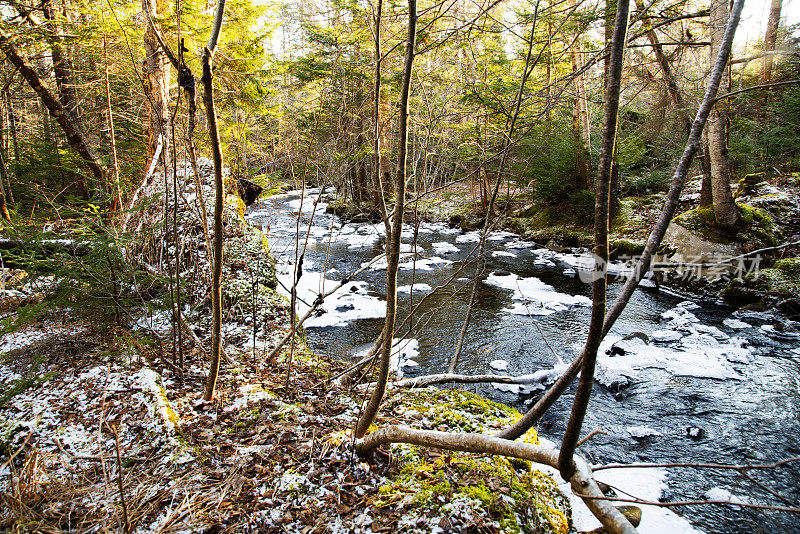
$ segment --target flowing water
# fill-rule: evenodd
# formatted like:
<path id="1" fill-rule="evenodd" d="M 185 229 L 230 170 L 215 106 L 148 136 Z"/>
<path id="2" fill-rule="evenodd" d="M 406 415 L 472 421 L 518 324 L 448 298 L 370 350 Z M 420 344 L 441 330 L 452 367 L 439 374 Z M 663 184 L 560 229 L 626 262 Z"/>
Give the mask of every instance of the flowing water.
<path id="1" fill-rule="evenodd" d="M 594 438 L 581 449 L 593 463 L 698 462 L 734 464 L 759 464 L 800 455 L 800 336 L 795 325 L 770 314 L 738 314 L 720 303 L 696 300 L 651 287 L 638 290 L 601 348 L 596 384 L 583 432 L 601 428 L 608 433 Z M 487 261 L 463 351 L 456 370 L 466 374 L 536 374 L 538 381 L 526 386 L 467 386 L 470 390 L 525 411 L 565 362 L 569 362 L 582 347 L 589 323 L 591 286 L 574 273 L 583 259 L 573 254 L 558 254 L 506 232 L 492 232 L 487 243 Z M 475 264 L 463 261 L 473 256 L 479 234 L 451 228 L 441 223 L 421 223 L 416 232 L 413 227 L 403 227 L 404 250 L 398 282 L 401 317 L 435 287 L 445 285 L 427 298 L 403 327 L 398 373 L 408 376 L 446 372 L 460 332 L 470 296 Z M 267 231 L 283 285 L 290 286 L 294 262 L 300 255 L 295 246 L 298 226 L 301 246 L 307 241 L 298 293 L 298 312 L 302 314 L 321 290 L 327 290 L 382 253 L 383 238 L 382 224 L 344 223 L 324 212 L 325 202 L 314 203 L 320 190 L 308 190 L 303 196 L 297 191 L 262 201 L 250 209 L 249 221 Z M 329 298 L 306 324 L 309 347 L 317 352 L 352 361 L 380 332 L 385 311 L 385 264 L 379 260 Z M 637 477 L 659 490 L 649 496 L 674 501 L 730 498 L 726 492 L 759 503 L 781 505 L 782 501 L 751 484 L 735 471 L 670 468 L 666 470 L 626 471 L 615 475 L 632 484 Z M 800 518 L 786 514 L 713 506 L 677 508 L 693 526 L 661 509 L 645 509 L 642 531 L 658 532 L 691 531 L 692 527 L 704 532 L 800 532 Z M 747 473 L 795 503 L 800 499 L 800 463 L 776 470 Z M 568 393 L 546 414 L 539 427 L 540 436 L 559 443 L 572 402 Z M 622 285 L 616 280 L 610 285 L 611 300 Z M 610 356 L 611 343 L 636 332 L 644 333 L 618 342 Z"/>

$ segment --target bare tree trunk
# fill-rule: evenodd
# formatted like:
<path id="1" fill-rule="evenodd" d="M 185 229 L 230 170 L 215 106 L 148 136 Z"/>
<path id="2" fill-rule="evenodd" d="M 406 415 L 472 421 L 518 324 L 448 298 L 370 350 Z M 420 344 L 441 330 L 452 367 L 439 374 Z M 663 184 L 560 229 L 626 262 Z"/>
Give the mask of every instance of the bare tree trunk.
<path id="1" fill-rule="evenodd" d="M 170 80 L 168 60 L 165 53 L 160 47 L 154 22 L 157 18 L 159 4 L 154 4 L 149 0 L 142 0 L 142 11 L 144 15 L 145 23 L 144 43 L 145 57 L 143 64 L 143 73 L 145 77 L 146 96 L 148 100 L 149 109 L 144 126 L 148 141 L 148 157 L 152 157 L 155 152 L 158 137 L 162 134 L 165 145 L 163 154 L 167 154 L 170 142 L 167 125 L 167 107 L 169 100 L 169 90 Z"/>
<path id="2" fill-rule="evenodd" d="M 14 170 L 15 178 L 19 181 L 21 177 L 20 174 L 20 159 L 17 129 L 17 122 L 10 91 L 6 88 L 4 96 L 7 105 L 10 129 L 12 146 L 14 153 Z"/>
<path id="3" fill-rule="evenodd" d="M 727 126 L 728 118 L 725 102 L 720 102 L 714 107 L 709 118 L 708 133 L 713 203 L 715 219 L 718 226 L 725 230 L 733 230 L 738 224 L 740 217 L 734 201 L 730 184 L 731 177 L 727 146 Z M 728 0 L 712 0 L 711 7 L 711 60 L 716 57 L 721 46 L 726 24 L 729 17 L 728 6 Z M 720 85 L 724 91 L 728 91 L 729 81 L 729 72 L 726 68 Z"/>
<path id="4" fill-rule="evenodd" d="M 10 189 L 10 182 L 8 178 L 8 173 L 4 155 L 2 150 L 0 148 L 0 214 L 6 221 L 11 222 L 10 216 L 8 211 L 6 198 L 12 199 Z M 8 183 L 8 191 L 6 188 L 4 183 Z"/>
<path id="5" fill-rule="evenodd" d="M 223 164 L 219 137 L 214 106 L 212 63 L 213 54 L 221 29 L 225 5 L 225 0 L 220 0 L 217 6 L 213 31 L 202 57 L 203 71 L 202 81 L 204 89 L 204 101 L 211 143 L 215 175 L 215 198 L 214 221 L 213 253 L 211 298 L 212 302 L 212 355 L 204 395 L 205 401 L 211 401 L 214 397 L 222 350 L 222 338 L 221 329 L 222 311 L 221 278 L 223 255 L 223 217 L 224 197 L 222 168 Z M 199 196 L 203 191 L 198 191 Z"/>
<path id="6" fill-rule="evenodd" d="M 3 183 L 7 177 L 7 173 L 6 169 L 5 160 L 2 154 L 2 152 L 0 149 L 0 173 L 2 173 L 2 176 L 0 176 L 0 216 L 8 222 L 11 222 L 10 214 L 9 214 L 6 202 L 6 191 L 5 187 Z"/>
<path id="7" fill-rule="evenodd" d="M 62 105 L 42 83 L 37 73 L 29 66 L 25 62 L 16 50 L 5 33 L 0 33 L 0 48 L 19 71 L 23 77 L 40 98 L 50 113 L 60 125 L 65 134 L 69 144 L 86 162 L 92 173 L 101 184 L 104 179 L 104 171 L 98 158 L 89 144 L 79 126 L 70 121 L 69 115 Z"/>
<path id="8" fill-rule="evenodd" d="M 573 99 L 573 125 L 574 147 L 576 155 L 576 179 L 575 190 L 589 190 L 590 184 L 591 169 L 588 111 L 586 100 L 585 88 L 582 74 L 577 74 L 574 81 L 575 85 L 575 93 Z M 571 55 L 573 73 L 578 72 L 581 66 L 577 51 L 573 49 Z"/>
<path id="9" fill-rule="evenodd" d="M 609 188 L 610 193 L 609 202 L 610 218 L 614 219 L 619 201 L 619 167 L 617 149 L 615 141 L 612 145 L 612 151 L 609 156 L 611 160 Z M 628 4 L 630 0 L 607 0 L 605 6 L 605 37 L 606 43 L 611 43 L 614 37 L 615 25 L 618 14 L 618 2 L 621 1 Z M 609 82 L 609 72 L 612 62 L 610 54 L 606 57 L 604 75 L 604 92 L 608 92 L 607 86 Z M 616 130 L 613 134 L 616 141 Z M 608 106 L 608 102 L 606 100 L 606 110 Z M 597 189 L 597 183 L 594 188 Z"/>
<path id="10" fill-rule="evenodd" d="M 709 129 L 705 128 L 702 134 L 702 153 L 701 164 L 703 168 L 703 172 L 701 186 L 699 207 L 706 207 L 713 206 L 710 153 L 708 134 Z"/>
<path id="11" fill-rule="evenodd" d="M 773 63 L 773 57 L 769 52 L 774 51 L 777 39 L 777 35 L 781 16 L 782 4 L 782 0 L 772 0 L 771 3 L 768 21 L 764 39 L 764 50 L 766 53 L 762 59 L 761 70 L 759 84 L 766 84 L 771 80 Z"/>
<path id="12" fill-rule="evenodd" d="M 122 208 L 122 197 L 121 186 L 119 178 L 119 166 L 117 154 L 117 150 L 115 128 L 114 124 L 109 75 L 106 40 L 103 40 L 105 65 L 104 68 L 104 74 L 106 97 L 106 101 L 108 116 L 108 123 L 110 135 L 113 170 L 111 198 L 108 212 L 112 213 L 118 213 Z"/>
<path id="13" fill-rule="evenodd" d="M 381 129 L 380 125 L 381 117 L 380 109 L 381 97 L 381 78 L 382 66 L 381 35 L 382 13 L 383 0 L 378 0 L 373 22 L 375 69 L 373 91 L 373 157 L 374 167 L 372 175 L 373 189 L 373 204 L 380 213 L 388 236 L 390 232 L 390 224 L 385 206 L 381 148 Z"/>
<path id="14" fill-rule="evenodd" d="M 408 30 L 406 42 L 403 76 L 399 101 L 398 156 L 397 170 L 395 180 L 395 202 L 393 211 L 391 232 L 387 234 L 387 282 L 386 287 L 387 311 L 382 335 L 383 339 L 377 382 L 367 405 L 357 424 L 355 435 L 359 438 L 364 436 L 375 418 L 384 396 L 389 372 L 389 367 L 395 321 L 397 298 L 396 291 L 405 195 L 407 138 L 408 134 L 408 106 L 415 50 L 417 17 L 416 0 L 408 0 Z"/>
<path id="15" fill-rule="evenodd" d="M 715 64 L 710 77 L 704 98 L 699 108 L 687 143 L 672 178 L 664 207 L 648 239 L 644 250 L 627 281 L 606 314 L 601 335 L 606 335 L 622 312 L 641 281 L 650 268 L 653 256 L 660 245 L 677 208 L 686 176 L 699 149 L 702 134 L 715 99 L 730 53 L 734 34 L 739 21 L 744 0 L 736 0 Z M 535 425 L 541 417 L 564 392 L 580 371 L 585 352 L 585 348 L 570 365 L 564 373 L 522 418 L 513 425 L 497 434 L 498 438 L 517 439 Z"/>

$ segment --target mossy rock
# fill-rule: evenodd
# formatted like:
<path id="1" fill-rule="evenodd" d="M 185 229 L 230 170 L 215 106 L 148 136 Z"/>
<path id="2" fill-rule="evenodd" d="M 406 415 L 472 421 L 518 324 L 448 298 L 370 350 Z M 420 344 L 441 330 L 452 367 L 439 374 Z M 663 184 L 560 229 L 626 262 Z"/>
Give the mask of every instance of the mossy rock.
<path id="1" fill-rule="evenodd" d="M 639 255 L 644 251 L 645 243 L 637 242 L 624 239 L 614 239 L 609 242 L 612 258 L 631 258 Z"/>
<path id="2" fill-rule="evenodd" d="M 740 216 L 740 222 L 735 231 L 725 231 L 716 226 L 713 206 L 694 208 L 675 217 L 672 222 L 690 231 L 702 239 L 711 243 L 723 245 L 771 246 L 777 244 L 777 238 L 772 218 L 762 210 L 746 204 L 737 204 Z"/>
<path id="3" fill-rule="evenodd" d="M 514 218 L 509 221 L 509 226 L 512 231 L 521 235 L 526 239 L 534 240 L 539 243 L 546 243 L 552 240 L 560 245 L 567 247 L 574 247 L 591 246 L 593 243 L 593 237 L 590 229 L 581 227 L 571 227 L 564 225 L 557 225 L 542 227 L 532 224 L 530 219 Z"/>
<path id="4" fill-rule="evenodd" d="M 405 532 L 462 531 L 488 531 L 567 534 L 571 527 L 571 511 L 568 500 L 549 476 L 530 469 L 530 462 L 501 457 L 437 451 L 406 444 L 394 444 L 391 449 L 398 469 L 381 488 L 373 503 L 376 507 L 402 511 L 396 529 Z M 391 414 L 392 421 L 399 419 L 422 428 L 453 432 L 493 433 L 521 418 L 517 410 L 465 391 L 425 388 L 416 390 L 395 390 L 387 403 L 386 413 Z M 524 438 L 527 443 L 538 444 L 536 431 L 529 431 Z"/>
<path id="5" fill-rule="evenodd" d="M 410 390 L 401 389 L 392 394 L 387 404 L 387 412 L 419 422 L 423 428 L 453 432 L 468 432 L 477 433 L 494 432 L 517 421 L 522 416 L 517 410 L 506 405 L 488 400 L 467 391 L 430 388 L 423 388 Z M 526 437 L 526 442 L 539 443 L 535 431 L 531 431 Z"/>
<path id="6" fill-rule="evenodd" d="M 373 504 L 378 508 L 402 509 L 397 528 L 404 532 L 431 532 L 444 530 L 450 532 L 498 531 L 512 533 L 551 533 L 566 534 L 571 529 L 571 511 L 568 500 L 559 490 L 552 478 L 538 471 L 518 472 L 508 458 L 430 451 L 407 445 L 396 445 L 392 449 L 402 449 L 404 461 L 398 473 L 379 489 L 378 495 Z"/>
<path id="7" fill-rule="evenodd" d="M 738 198 L 745 195 L 753 193 L 757 185 L 765 181 L 765 172 L 760 172 L 758 173 L 754 173 L 748 174 L 741 178 L 739 181 L 737 189 L 734 195 L 734 198 Z"/>

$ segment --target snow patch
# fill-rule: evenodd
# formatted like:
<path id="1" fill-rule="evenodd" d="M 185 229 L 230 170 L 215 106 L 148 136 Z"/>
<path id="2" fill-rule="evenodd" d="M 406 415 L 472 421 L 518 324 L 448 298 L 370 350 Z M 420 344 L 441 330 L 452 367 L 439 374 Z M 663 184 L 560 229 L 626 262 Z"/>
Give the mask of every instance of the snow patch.
<path id="1" fill-rule="evenodd" d="M 571 306 L 591 306 L 591 299 L 579 295 L 575 296 L 558 292 L 551 286 L 543 282 L 538 277 L 522 278 L 515 274 L 502 275 L 492 272 L 485 280 L 487 284 L 514 291 L 512 298 L 515 302 L 512 308 L 504 310 L 508 313 L 523 315 L 548 315 L 556 312 L 568 310 Z"/>

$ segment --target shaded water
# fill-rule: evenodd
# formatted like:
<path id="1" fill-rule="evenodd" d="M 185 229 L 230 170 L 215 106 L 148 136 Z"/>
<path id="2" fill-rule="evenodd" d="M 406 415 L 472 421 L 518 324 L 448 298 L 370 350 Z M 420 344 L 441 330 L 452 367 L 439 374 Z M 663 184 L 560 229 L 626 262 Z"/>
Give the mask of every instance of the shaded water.
<path id="1" fill-rule="evenodd" d="M 638 290 L 609 335 L 611 341 L 634 332 L 679 331 L 678 342 L 644 345 L 633 339 L 626 355 L 600 358 L 601 383 L 596 384 L 583 432 L 603 427 L 609 434 L 596 437 L 582 448 L 592 462 L 666 462 L 765 463 L 800 454 L 800 351 L 795 333 L 770 329 L 780 318 L 760 313 L 736 317 L 731 309 L 714 302 L 681 303 L 687 298 L 654 289 Z M 488 243 L 485 282 L 480 284 L 475 308 L 457 373 L 489 373 L 492 360 L 508 361 L 507 374 L 520 375 L 551 368 L 574 357 L 584 342 L 589 320 L 591 287 L 565 268 L 576 259 L 568 255 L 557 255 L 498 231 Z M 477 244 L 477 233 L 463 234 L 442 224 L 421 224 L 417 236 L 417 260 L 400 271 L 398 285 L 434 286 L 453 281 L 427 299 L 401 333 L 419 342 L 419 354 L 402 370 L 407 377 L 447 371 L 469 301 L 474 264 L 463 264 Z M 296 213 L 300 211 L 300 240 L 304 240 L 314 211 L 304 265 L 301 296 L 308 304 L 322 287 L 322 275 L 335 282 L 381 254 L 382 225 L 344 224 L 324 212 L 324 202 L 313 209 L 317 191 L 312 191 L 301 206 L 299 191 L 265 200 L 250 209 L 249 222 L 269 231 L 271 248 L 278 260 L 281 281 L 288 286 L 295 257 Z M 354 279 L 362 282 L 344 287 L 345 298 L 330 297 L 307 331 L 308 343 L 315 352 L 351 360 L 379 335 L 386 270 L 371 268 Z M 800 518 L 779 513 L 704 506 L 677 510 L 703 532 L 800 532 Z M 705 492 L 718 486 L 759 503 L 783 504 L 732 472 L 669 468 L 665 500 L 703 500 Z M 800 479 L 797 466 L 753 475 L 795 502 L 800 500 Z M 539 428 L 540 435 L 558 443 L 572 404 L 568 393 L 546 414 Z M 485 396 L 518 407 L 522 412 L 541 392 L 501 391 L 489 385 L 467 387 Z M 411 302 L 418 303 L 425 292 L 398 294 L 402 320 L 407 317 Z M 403 242 L 410 245 L 415 231 L 410 227 L 403 229 Z M 612 282 L 610 300 L 622 285 Z M 730 321 L 734 317 L 745 321 L 749 327 Z"/>

